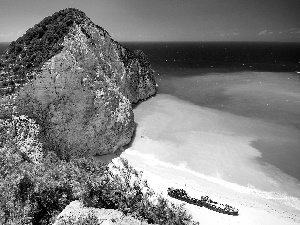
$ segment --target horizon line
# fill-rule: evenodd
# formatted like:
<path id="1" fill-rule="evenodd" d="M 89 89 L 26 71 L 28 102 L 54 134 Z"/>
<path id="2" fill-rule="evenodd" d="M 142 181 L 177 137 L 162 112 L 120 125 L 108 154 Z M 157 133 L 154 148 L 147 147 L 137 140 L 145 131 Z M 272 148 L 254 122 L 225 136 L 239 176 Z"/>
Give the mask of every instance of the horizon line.
<path id="1" fill-rule="evenodd" d="M 223 42 L 230 43 L 269 43 L 279 43 L 296 44 L 300 44 L 300 41 L 272 41 L 250 40 L 252 41 L 247 40 L 243 41 L 239 40 L 229 41 L 228 40 L 222 41 L 224 40 L 216 41 L 218 40 L 210 41 L 205 41 L 201 40 L 197 41 L 181 41 L 183 40 L 177 41 L 161 41 L 157 40 L 151 41 L 130 41 L 126 40 L 122 41 L 123 40 L 119 40 L 116 42 L 123 43 L 225 43 Z M 0 41 L 1 44 L 5 43 L 9 44 L 14 41 Z M 116 41 L 113 37 L 112 39 Z"/>

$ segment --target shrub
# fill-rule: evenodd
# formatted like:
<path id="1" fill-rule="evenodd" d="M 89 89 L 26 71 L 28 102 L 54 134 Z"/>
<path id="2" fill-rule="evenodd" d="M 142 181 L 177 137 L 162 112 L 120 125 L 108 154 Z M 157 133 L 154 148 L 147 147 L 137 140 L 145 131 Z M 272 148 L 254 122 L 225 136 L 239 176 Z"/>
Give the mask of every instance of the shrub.
<path id="1" fill-rule="evenodd" d="M 156 195 L 148 186 L 147 182 L 141 179 L 141 175 L 123 159 L 120 160 L 120 164 L 107 166 L 95 161 L 91 158 L 84 158 L 72 159 L 68 161 L 61 160 L 55 153 L 50 151 L 44 156 L 43 160 L 37 161 L 27 160 L 17 148 L 14 142 L 6 141 L 0 150 L 0 224 L 50 224 L 54 222 L 55 218 L 71 201 L 80 200 L 87 207 L 116 209 L 126 214 L 149 223 L 162 224 L 191 224 L 192 219 L 182 205 L 177 206 L 169 202 L 160 195 Z M 27 136 L 33 134 L 27 131 Z M 29 147 L 26 151 L 31 152 Z"/>
<path id="2" fill-rule="evenodd" d="M 75 23 L 79 24 L 87 17 L 84 13 L 76 9 L 68 8 L 55 13 L 51 16 L 45 18 L 39 23 L 28 29 L 24 35 L 15 41 L 11 42 L 8 48 L 0 58 L 0 71 L 4 71 L 8 75 L 21 84 L 26 81 L 26 74 L 39 69 L 44 63 L 63 49 L 62 43 L 65 35 L 69 32 L 71 26 Z M 3 85 L 10 82 L 10 78 L 7 77 Z M 14 92 L 14 88 L 11 88 L 6 94 Z M 12 86 L 15 86 L 13 82 Z"/>

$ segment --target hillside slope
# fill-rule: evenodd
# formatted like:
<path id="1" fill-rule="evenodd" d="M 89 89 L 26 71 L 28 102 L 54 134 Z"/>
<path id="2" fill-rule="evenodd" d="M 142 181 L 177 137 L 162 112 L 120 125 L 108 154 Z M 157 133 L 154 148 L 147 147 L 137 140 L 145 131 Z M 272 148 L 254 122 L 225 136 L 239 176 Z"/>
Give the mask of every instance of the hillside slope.
<path id="1" fill-rule="evenodd" d="M 27 31 L 25 35 L 12 42 L 7 50 L 1 57 L 1 76 L 0 81 L 1 103 L 0 118 L 10 118 L 14 116 L 26 115 L 37 122 L 41 128 L 39 138 L 45 149 L 56 149 L 57 153 L 64 158 L 75 156 L 82 156 L 111 153 L 130 142 L 135 128 L 132 108 L 132 104 L 156 94 L 156 85 L 153 75 L 153 71 L 147 58 L 141 51 L 132 51 L 113 40 L 105 30 L 91 21 L 83 12 L 73 8 L 60 11 L 46 18 Z"/>

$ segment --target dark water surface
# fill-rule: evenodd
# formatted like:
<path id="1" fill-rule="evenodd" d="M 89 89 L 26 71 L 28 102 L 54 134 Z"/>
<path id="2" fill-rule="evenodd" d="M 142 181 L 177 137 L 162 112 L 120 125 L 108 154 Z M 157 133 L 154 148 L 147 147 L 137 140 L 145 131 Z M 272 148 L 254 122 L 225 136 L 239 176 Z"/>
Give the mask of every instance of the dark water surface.
<path id="1" fill-rule="evenodd" d="M 256 71 L 279 72 L 292 72 L 300 70 L 300 43 L 277 43 L 255 42 L 190 42 L 148 43 L 127 43 L 125 45 L 132 49 L 139 49 L 143 50 L 150 60 L 151 64 L 156 71 L 161 72 L 160 68 L 171 70 L 182 70 L 185 72 L 195 71 L 193 69 L 200 69 L 205 72 L 210 68 L 220 71 Z M 199 74 L 199 70 L 198 73 L 185 73 L 188 75 Z"/>

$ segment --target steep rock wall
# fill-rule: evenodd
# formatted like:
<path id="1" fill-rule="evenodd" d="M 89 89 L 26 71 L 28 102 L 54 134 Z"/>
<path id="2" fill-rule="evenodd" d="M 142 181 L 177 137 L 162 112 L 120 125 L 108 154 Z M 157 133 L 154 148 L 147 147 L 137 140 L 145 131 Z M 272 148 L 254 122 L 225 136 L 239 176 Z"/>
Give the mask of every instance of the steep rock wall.
<path id="1" fill-rule="evenodd" d="M 9 84 L 2 88 L 3 96 L 2 100 L 1 117 L 8 117 L 12 115 L 25 115 L 37 121 L 41 128 L 40 139 L 45 149 L 54 150 L 64 157 L 72 157 L 111 153 L 130 142 L 135 128 L 132 104 L 148 98 L 156 93 L 156 86 L 150 64 L 145 55 L 140 51 L 131 51 L 113 40 L 105 30 L 91 22 L 89 18 L 83 16 L 79 10 L 81 18 L 80 22 L 74 22 L 65 35 L 61 44 L 61 50 L 37 68 L 27 72 L 25 81 L 23 80 L 18 86 L 18 74 L 6 72 L 2 81 L 9 80 Z"/>

